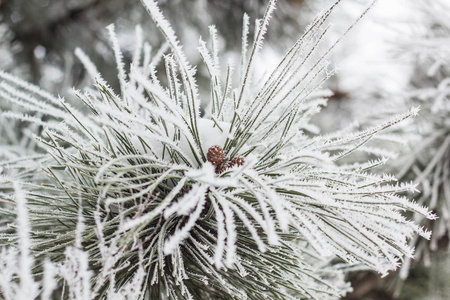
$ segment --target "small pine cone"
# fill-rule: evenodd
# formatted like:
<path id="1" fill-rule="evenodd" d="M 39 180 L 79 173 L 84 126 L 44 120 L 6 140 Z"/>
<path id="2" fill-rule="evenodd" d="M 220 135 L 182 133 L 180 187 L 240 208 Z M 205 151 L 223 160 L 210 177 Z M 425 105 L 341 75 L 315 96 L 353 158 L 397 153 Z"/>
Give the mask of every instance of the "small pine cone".
<path id="1" fill-rule="evenodd" d="M 225 170 L 229 168 L 229 162 L 230 162 L 228 158 L 225 158 L 224 160 L 217 165 L 215 170 L 216 174 L 220 174 L 224 172 Z"/>
<path id="2" fill-rule="evenodd" d="M 224 152 L 221 146 L 216 145 L 209 148 L 207 154 L 207 160 L 212 164 L 216 166 L 218 165 L 224 160 L 225 156 Z"/>
<path id="3" fill-rule="evenodd" d="M 231 168 L 235 166 L 241 166 L 245 163 L 245 159 L 241 156 L 237 156 L 239 157 L 235 157 L 231 159 L 229 166 Z"/>

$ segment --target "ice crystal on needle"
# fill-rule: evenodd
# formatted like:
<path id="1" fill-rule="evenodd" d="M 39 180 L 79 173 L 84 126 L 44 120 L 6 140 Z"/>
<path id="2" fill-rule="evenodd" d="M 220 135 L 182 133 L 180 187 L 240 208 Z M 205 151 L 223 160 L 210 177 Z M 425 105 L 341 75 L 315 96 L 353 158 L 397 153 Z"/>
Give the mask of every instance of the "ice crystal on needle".
<path id="1" fill-rule="evenodd" d="M 78 264 L 87 281 L 92 271 L 93 288 L 86 297 L 121 297 L 125 291 L 140 290 L 135 295 L 152 299 L 262 299 L 335 298 L 349 290 L 342 277 L 346 264 L 375 270 L 383 274 L 398 267 L 403 257 L 414 255 L 406 241 L 416 232 L 429 239 L 429 233 L 402 216 L 401 210 L 412 210 L 430 218 L 435 218 L 427 209 L 409 201 L 397 193 L 416 190 L 414 185 L 393 183 L 393 177 L 369 173 L 381 160 L 362 163 L 336 164 L 341 159 L 362 148 L 376 133 L 417 113 L 416 108 L 375 127 L 349 135 L 309 136 L 304 133 L 309 118 L 324 102 L 318 89 L 332 73 L 328 68 L 327 57 L 334 47 L 323 49 L 320 43 L 331 27 L 326 21 L 339 1 L 314 21 L 270 75 L 259 78 L 254 69 L 276 1 L 269 1 L 264 17 L 256 22 L 253 45 L 247 49 L 248 17 L 244 17 L 243 42 L 239 81 L 233 85 L 234 66 L 230 63 L 222 70 L 215 27 L 211 27 L 212 50 L 201 40 L 199 50 L 211 78 L 211 97 L 208 101 L 199 96 L 194 69 L 188 62 L 172 28 L 153 0 L 141 1 L 166 39 L 169 50 L 163 58 L 165 72 L 157 71 L 158 55 L 151 59 L 148 45 L 139 38 L 133 61 L 127 73 L 113 27 L 108 28 L 116 60 L 121 91 L 116 94 L 81 50 L 76 52 L 96 82 L 94 89 L 74 92 L 90 112 L 75 109 L 67 100 L 56 98 L 6 73 L 0 73 L 0 97 L 23 108 L 23 113 L 5 112 L 4 117 L 35 123 L 45 127 L 36 137 L 45 155 L 2 162 L 11 177 L 2 179 L 7 191 L 0 196 L 6 203 L 0 214 L 14 223 L 16 195 L 7 186 L 10 181 L 20 180 L 26 192 L 32 229 L 31 250 L 37 262 L 47 260 L 64 265 L 58 274 L 69 285 L 81 284 L 67 268 Z M 16 240 L 15 226 L 3 226 L 1 238 L 12 246 Z M 22 162 L 39 160 L 38 177 Z M 213 151 L 214 159 L 207 157 L 211 148 L 224 152 Z M 43 268 L 40 262 L 34 269 L 38 274 Z M 211 109 L 201 114 L 202 103 Z"/>

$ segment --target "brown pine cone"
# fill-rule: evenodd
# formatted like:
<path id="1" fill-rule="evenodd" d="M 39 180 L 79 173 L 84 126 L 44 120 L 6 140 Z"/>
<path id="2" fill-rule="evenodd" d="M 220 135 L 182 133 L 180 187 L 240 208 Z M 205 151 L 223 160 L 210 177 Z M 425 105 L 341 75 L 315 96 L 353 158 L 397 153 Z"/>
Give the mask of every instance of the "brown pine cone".
<path id="1" fill-rule="evenodd" d="M 240 156 L 236 157 L 235 157 L 231 159 L 229 166 L 231 168 L 235 166 L 242 166 L 245 162 L 245 161 L 244 157 Z"/>
<path id="2" fill-rule="evenodd" d="M 209 148 L 207 154 L 207 160 L 212 164 L 216 166 L 218 165 L 224 160 L 225 156 L 223 149 L 221 146 L 216 145 Z"/>
<path id="3" fill-rule="evenodd" d="M 229 159 L 227 158 L 225 158 L 222 162 L 217 165 L 215 170 L 216 174 L 220 174 L 225 171 L 225 170 L 229 168 Z"/>

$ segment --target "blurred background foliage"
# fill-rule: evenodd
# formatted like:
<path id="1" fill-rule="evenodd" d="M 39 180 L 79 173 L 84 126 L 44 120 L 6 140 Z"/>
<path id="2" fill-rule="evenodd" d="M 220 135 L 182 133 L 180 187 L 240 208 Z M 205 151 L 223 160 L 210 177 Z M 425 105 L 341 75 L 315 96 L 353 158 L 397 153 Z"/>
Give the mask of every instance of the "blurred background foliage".
<path id="1" fill-rule="evenodd" d="M 441 218 L 433 224 L 423 223 L 436 233 L 431 242 L 421 240 L 420 244 L 413 244 L 417 250 L 417 260 L 406 262 L 402 270 L 382 279 L 376 274 L 364 272 L 349 274 L 355 291 L 344 299 L 446 299 L 450 293 L 450 255 L 448 251 L 450 221 L 450 141 L 450 6 L 447 0 L 380 0 L 367 19 L 349 34 L 335 52 L 332 63 L 337 65 L 338 73 L 326 84 L 334 93 L 324 111 L 314 122 L 324 133 L 351 125 L 355 127 L 372 123 L 391 114 L 402 112 L 412 106 L 421 106 L 421 116 L 392 133 L 404 137 L 407 143 L 400 145 L 381 139 L 391 150 L 400 153 L 394 164 L 395 169 L 379 170 L 400 176 L 402 180 L 416 181 L 422 193 L 415 195 L 416 200 L 434 209 Z M 114 55 L 109 45 L 106 26 L 114 22 L 127 64 L 131 61 L 135 25 L 140 24 L 143 28 L 146 39 L 153 45 L 161 44 L 163 40 L 138 0 L 0 0 L 0 68 L 19 76 L 56 94 L 69 97 L 71 87 L 82 88 L 90 82 L 81 64 L 74 56 L 74 50 L 79 46 L 89 55 L 107 81 L 117 86 Z M 208 37 L 208 25 L 215 24 L 220 34 L 221 50 L 230 56 L 237 56 L 241 45 L 242 16 L 246 11 L 252 20 L 262 16 L 266 4 L 266 0 L 160 0 L 159 5 L 175 28 L 189 58 L 193 65 L 200 64 L 201 59 L 196 50 L 200 36 Z M 301 34 L 317 13 L 335 2 L 330 0 L 280 0 L 267 36 L 267 46 L 263 54 L 265 66 L 272 66 L 276 61 Z M 348 26 L 370 2 L 365 0 L 344 1 L 332 20 L 337 28 Z M 8 137 L 3 127 L 0 138 Z M 202 73 L 207 71 L 199 68 L 200 86 Z"/>

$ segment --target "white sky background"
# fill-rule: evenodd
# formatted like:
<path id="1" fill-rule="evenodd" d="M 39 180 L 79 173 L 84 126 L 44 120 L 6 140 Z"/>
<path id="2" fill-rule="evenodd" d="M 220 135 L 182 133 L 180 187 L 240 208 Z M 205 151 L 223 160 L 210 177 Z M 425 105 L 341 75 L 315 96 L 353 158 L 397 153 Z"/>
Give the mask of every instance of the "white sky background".
<path id="1" fill-rule="evenodd" d="M 332 63 L 337 69 L 337 74 L 328 81 L 329 87 L 349 94 L 349 98 L 342 101 L 329 101 L 328 107 L 323 112 L 316 116 L 316 121 L 324 132 L 334 131 L 338 128 L 342 128 L 355 121 L 365 123 L 375 117 L 387 118 L 391 115 L 405 111 L 409 108 L 400 105 L 407 96 L 408 86 L 414 67 L 411 53 L 405 53 L 400 50 L 419 34 L 423 34 L 423 27 L 420 21 L 421 14 L 412 0 L 379 0 L 369 13 L 352 30 L 339 45 L 332 55 Z M 344 1 L 330 20 L 335 27 L 335 35 L 332 40 L 339 38 L 342 34 L 361 14 L 370 4 L 370 0 L 362 0 Z M 321 2 L 319 6 L 323 9 L 325 3 Z"/>
<path id="2" fill-rule="evenodd" d="M 390 94 L 396 94 L 405 90 L 405 85 L 408 83 L 412 65 L 398 51 L 399 46 L 411 39 L 414 30 L 418 30 L 414 20 L 418 18 L 418 12 L 414 10 L 410 0 L 380 0 L 365 19 L 359 24 L 342 44 L 336 55 L 336 63 L 339 70 L 339 86 L 342 90 L 350 92 L 357 97 L 360 89 L 378 89 Z M 365 4 L 358 5 L 350 1 L 343 1 L 342 9 L 349 15 L 351 19 L 357 18 L 363 8 L 368 1 L 357 1 Z M 336 19 L 335 23 L 340 22 Z"/>
<path id="3" fill-rule="evenodd" d="M 333 62 L 337 66 L 340 77 L 340 87 L 349 91 L 368 84 L 367 79 L 383 82 L 387 90 L 394 92 L 401 91 L 408 80 L 407 76 L 410 69 L 409 64 L 404 57 L 399 59 L 393 59 L 398 53 L 398 47 L 412 38 L 414 32 L 418 30 L 419 18 L 420 13 L 412 0 L 378 0 L 377 4 L 370 11 L 351 31 L 334 51 Z M 370 4 L 371 0 L 343 0 L 331 16 L 330 21 L 335 28 L 333 39 L 339 38 L 348 26 L 352 24 Z M 268 69 L 274 68 L 286 50 L 278 54 L 267 44 L 263 48 L 261 68 Z M 313 9 L 316 15 L 333 4 L 335 0 L 313 2 Z M 295 37 L 292 37 L 291 44 L 295 42 Z M 306 17 L 300 13 L 299 19 Z M 270 22 L 277 22 L 275 17 Z"/>
<path id="4" fill-rule="evenodd" d="M 332 79 L 328 82 L 340 90 L 350 93 L 353 99 L 362 98 L 372 95 L 393 96 L 404 92 L 409 81 L 413 65 L 409 60 L 411 56 L 403 55 L 399 51 L 399 47 L 411 40 L 415 32 L 420 32 L 419 13 L 411 0 L 379 0 L 364 19 L 360 21 L 344 39 L 333 52 L 331 59 L 338 71 L 337 78 Z M 338 8 L 331 16 L 330 21 L 334 27 L 334 35 L 329 43 L 340 37 L 345 30 L 354 22 L 369 5 L 372 1 L 366 0 L 343 0 Z M 262 70 L 256 72 L 259 74 L 275 68 L 282 56 L 288 49 L 279 52 L 274 50 L 269 44 L 264 46 L 260 57 L 261 63 L 255 65 Z M 314 10 L 316 14 L 334 4 L 334 0 L 314 2 Z M 270 22 L 278 22 L 275 18 Z M 290 44 L 295 42 L 294 36 Z M 299 18 L 305 18 L 301 14 Z"/>

